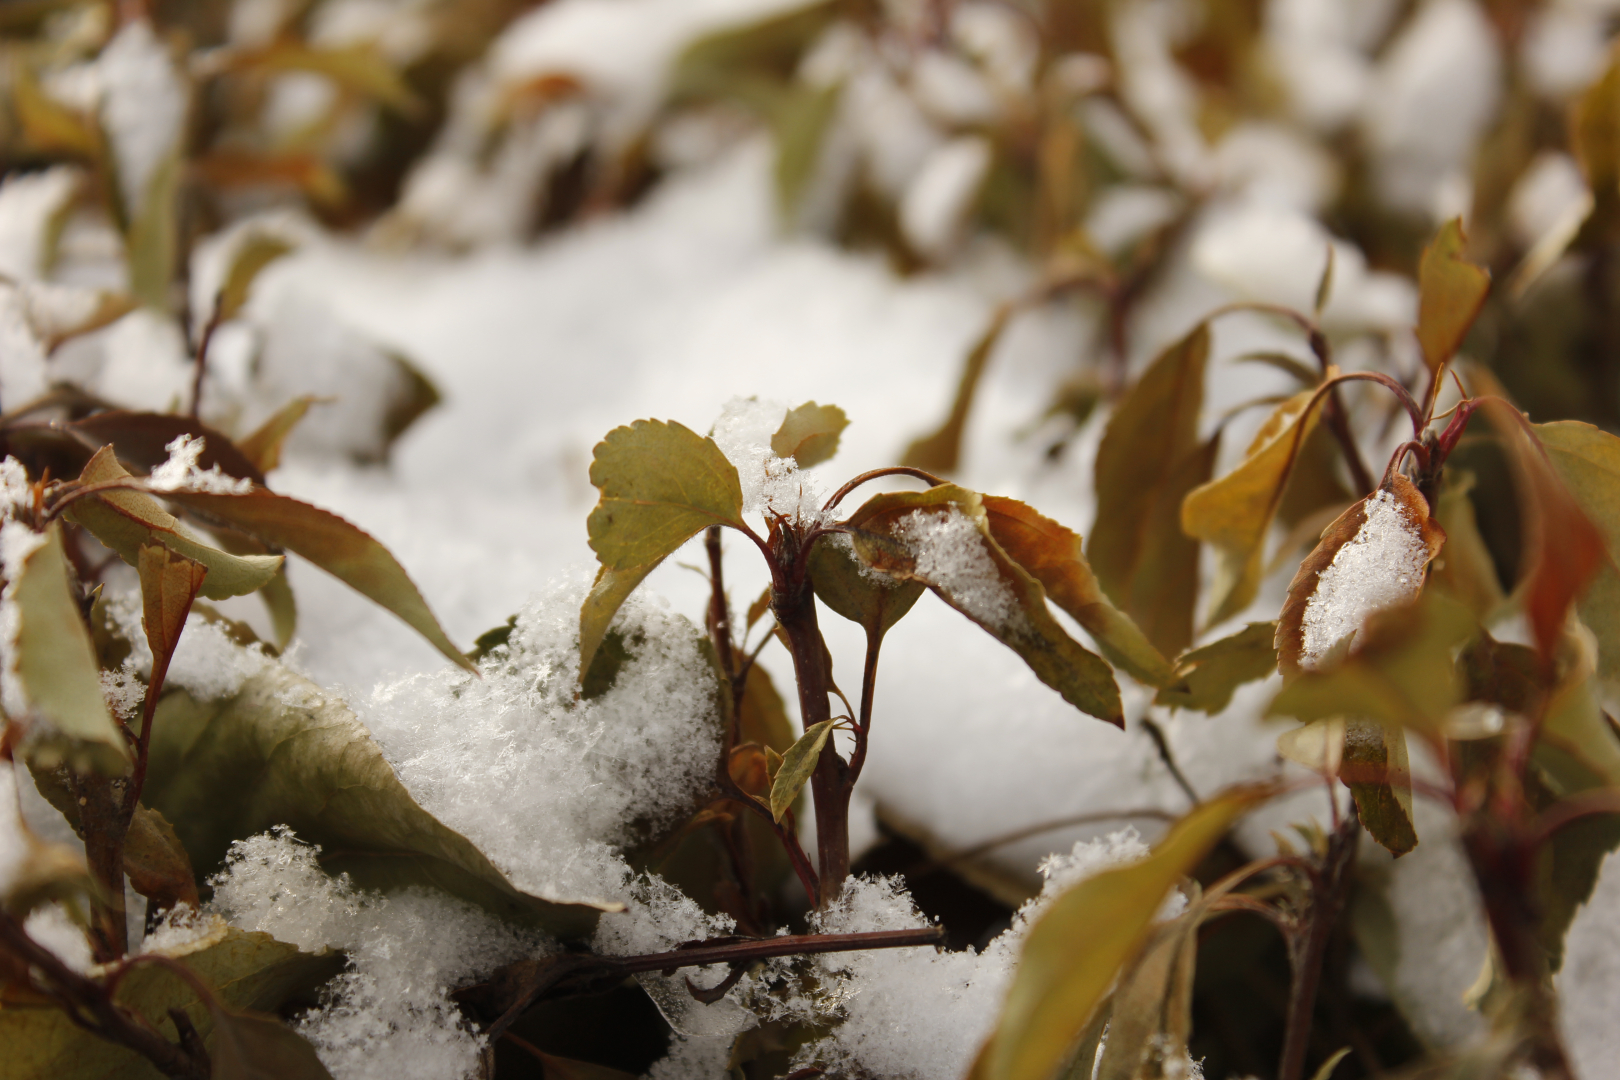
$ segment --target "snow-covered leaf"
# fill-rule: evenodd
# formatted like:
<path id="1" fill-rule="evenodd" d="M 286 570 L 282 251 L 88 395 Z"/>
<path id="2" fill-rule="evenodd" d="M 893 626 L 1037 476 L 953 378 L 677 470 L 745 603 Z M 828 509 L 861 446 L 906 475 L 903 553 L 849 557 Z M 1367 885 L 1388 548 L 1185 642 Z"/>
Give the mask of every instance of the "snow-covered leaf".
<path id="1" fill-rule="evenodd" d="M 1240 464 L 1226 475 L 1190 490 L 1181 504 L 1181 523 L 1185 533 L 1214 545 L 1218 555 L 1208 625 L 1215 625 L 1245 609 L 1257 594 L 1264 566 L 1264 541 L 1279 507 L 1300 448 L 1319 422 L 1320 409 L 1313 407 L 1306 411 L 1315 391 L 1306 390 L 1282 403 L 1259 429 Z"/>
<path id="2" fill-rule="evenodd" d="M 1275 623 L 1249 623 L 1239 632 L 1183 654 L 1175 664 L 1175 684 L 1159 690 L 1155 698 L 1157 704 L 1214 714 L 1226 709 L 1237 686 L 1265 678 L 1276 670 Z"/>
<path id="3" fill-rule="evenodd" d="M 826 720 L 812 725 L 783 755 L 781 764 L 775 775 L 770 794 L 770 807 L 774 818 L 779 821 L 794 802 L 814 771 L 822 750 L 830 736 L 834 720 Z"/>
<path id="4" fill-rule="evenodd" d="M 832 538 L 825 538 L 813 546 L 809 559 L 809 572 L 816 596 L 835 613 L 862 626 L 869 636 L 881 637 L 910 610 L 926 588 L 922 583 L 914 581 L 896 581 L 865 571 L 854 555 L 853 549 Z M 769 602 L 768 592 L 764 599 Z"/>
<path id="5" fill-rule="evenodd" d="M 840 435 L 849 422 L 842 409 L 834 405 L 819 405 L 812 400 L 788 411 L 780 428 L 771 438 L 771 452 L 781 458 L 793 458 L 800 468 L 808 468 L 831 459 L 837 452 Z"/>
<path id="6" fill-rule="evenodd" d="M 1046 1080 L 1058 1070 L 1123 967 L 1141 950 L 1163 898 L 1227 832 L 1234 820 L 1270 794 L 1262 789 L 1239 789 L 1206 802 L 1179 821 L 1145 860 L 1089 877 L 1057 898 L 1029 931 L 998 1025 L 981 1051 L 971 1074 L 973 1080 Z"/>
<path id="7" fill-rule="evenodd" d="M 1105 596 L 1082 551 L 1081 536 L 1014 499 L 986 495 L 982 501 L 990 536 L 1018 565 L 1042 584 L 1048 598 L 1089 632 L 1106 659 L 1145 684 L 1163 688 L 1174 680 L 1171 666 L 1128 615 L 1116 608 Z"/>
<path id="8" fill-rule="evenodd" d="M 170 692 L 160 704 L 155 722 L 145 800 L 173 823 L 196 867 L 217 868 L 232 842 L 283 824 L 333 853 L 327 869 L 348 871 L 362 887 L 430 885 L 481 904 L 500 914 L 578 929 L 592 913 L 519 891 L 472 843 L 425 812 L 401 783 L 364 725 L 343 702 L 282 666 L 271 663 L 249 678 L 233 698 L 213 702 L 199 701 L 183 691 Z"/>
<path id="9" fill-rule="evenodd" d="M 129 761 L 124 736 L 109 712 L 103 697 L 95 651 L 70 584 L 60 525 L 54 523 L 46 530 L 42 542 L 15 567 L 11 596 L 18 617 L 13 661 L 17 677 L 40 724 L 33 727 L 27 747 L 31 759 L 46 764 L 66 759 L 77 769 L 91 768 L 113 775 L 123 772 Z"/>
<path id="10" fill-rule="evenodd" d="M 260 487 L 239 495 L 183 491 L 169 493 L 165 496 L 198 515 L 257 538 L 272 547 L 296 553 L 399 617 L 455 664 L 473 670 L 463 653 L 452 644 L 414 583 L 395 557 L 372 536 L 335 514 Z"/>
<path id="11" fill-rule="evenodd" d="M 1454 218 L 1443 225 L 1424 251 L 1419 266 L 1419 306 L 1417 336 L 1426 363 L 1434 375 L 1454 355 L 1477 316 L 1490 290 L 1489 271 L 1465 258 L 1466 239 L 1460 218 Z"/>
<path id="12" fill-rule="evenodd" d="M 1218 441 L 1199 443 L 1198 430 L 1209 345 L 1208 325 L 1201 323 L 1191 333 L 1162 352 L 1114 408 L 1098 448 L 1094 474 L 1098 510 L 1085 550 L 1105 590 L 1137 623 L 1153 644 L 1167 655 L 1178 653 L 1192 641 L 1198 582 L 1198 543 L 1181 530 L 1180 503 L 1192 488 L 1209 480 Z"/>
<path id="13" fill-rule="evenodd" d="M 596 446 L 590 472 L 591 483 L 601 491 L 600 501 L 587 520 L 590 544 L 604 567 L 619 571 L 653 564 L 674 551 L 699 531 L 711 525 L 742 526 L 742 497 L 737 471 L 711 439 L 700 436 L 678 423 L 640 420 L 631 425 L 614 429 Z"/>
<path id="14" fill-rule="evenodd" d="M 855 550 L 864 563 L 897 579 L 923 581 L 948 603 L 1016 652 L 1040 679 L 1078 709 L 1117 725 L 1123 724 L 1119 692 L 1108 664 L 1073 640 L 1050 613 L 1042 584 L 1014 561 L 992 537 L 981 495 L 946 483 L 924 491 L 875 495 L 849 519 Z"/>

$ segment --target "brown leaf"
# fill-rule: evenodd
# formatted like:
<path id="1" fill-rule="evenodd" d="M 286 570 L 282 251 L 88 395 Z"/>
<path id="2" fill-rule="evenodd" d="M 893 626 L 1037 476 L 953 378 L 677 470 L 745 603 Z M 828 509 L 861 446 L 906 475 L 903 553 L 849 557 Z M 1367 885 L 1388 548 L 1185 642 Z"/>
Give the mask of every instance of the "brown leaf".
<path id="1" fill-rule="evenodd" d="M 137 563 L 143 598 L 143 625 L 153 656 L 153 684 L 159 687 L 180 637 L 193 602 L 207 575 L 207 568 L 200 563 L 181 555 L 158 543 L 149 543 L 140 546 Z"/>
<path id="2" fill-rule="evenodd" d="M 1465 258 L 1466 239 L 1460 218 L 1454 218 L 1444 224 L 1424 250 L 1419 267 L 1419 312 L 1416 333 L 1425 361 L 1437 383 L 1440 369 L 1456 352 L 1483 305 L 1489 291 L 1489 271 Z"/>
<path id="3" fill-rule="evenodd" d="M 153 910 L 168 910 L 181 902 L 199 910 L 200 904 L 193 868 L 188 854 L 171 824 L 159 812 L 138 804 L 131 819 L 124 843 L 124 869 L 134 890 L 149 899 Z"/>
<path id="4" fill-rule="evenodd" d="M 1098 510 L 1086 550 L 1103 588 L 1139 624 L 1156 647 L 1169 656 L 1179 652 L 1192 640 L 1197 587 L 1198 543 L 1181 530 L 1180 505 L 1190 489 L 1208 480 L 1218 442 L 1198 443 L 1198 426 L 1209 347 L 1208 325 L 1202 324 L 1159 355 L 1115 408 L 1098 448 L 1095 471 Z"/>
<path id="5" fill-rule="evenodd" d="M 262 476 L 279 467 L 283 443 L 286 438 L 306 414 L 311 406 L 329 400 L 305 394 L 294 399 L 279 409 L 258 428 L 238 443 L 238 448 L 262 475 L 256 482 L 263 484 Z"/>
<path id="6" fill-rule="evenodd" d="M 68 425 L 69 429 L 84 436 L 88 447 L 95 449 L 111 444 L 120 462 L 144 472 L 150 472 L 169 459 L 168 445 L 178 437 L 187 435 L 203 439 L 203 446 L 198 458 L 198 466 L 205 470 L 217 467 L 228 476 L 249 480 L 262 486 L 265 473 L 227 436 L 196 419 L 179 414 L 136 412 L 115 410 L 100 412 Z"/>
<path id="7" fill-rule="evenodd" d="M 209 1045 L 213 1080 L 333 1080 L 310 1044 L 275 1016 L 220 1008 L 213 1012 L 214 1029 Z"/>
<path id="8" fill-rule="evenodd" d="M 960 462 L 962 438 L 976 392 L 991 355 L 1012 314 L 1012 308 L 1004 306 L 997 309 L 987 327 L 975 342 L 965 359 L 958 388 L 948 416 L 937 431 L 913 441 L 901 456 L 902 464 L 941 474 L 949 474 L 956 471 Z"/>

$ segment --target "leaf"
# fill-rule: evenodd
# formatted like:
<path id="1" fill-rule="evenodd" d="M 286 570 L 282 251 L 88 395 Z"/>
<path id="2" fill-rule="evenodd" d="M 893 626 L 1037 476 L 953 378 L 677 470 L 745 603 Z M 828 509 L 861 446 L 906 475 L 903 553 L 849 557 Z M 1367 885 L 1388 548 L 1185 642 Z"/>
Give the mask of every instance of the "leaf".
<path id="1" fill-rule="evenodd" d="M 1147 685 L 1162 687 L 1174 681 L 1171 666 L 1131 619 L 1108 601 L 1084 556 L 1079 535 L 1014 499 L 984 495 L 982 501 L 991 538 L 1023 569 L 1041 583 L 1049 599 L 1087 630 L 1107 660 Z"/>
<path id="2" fill-rule="evenodd" d="M 750 605 L 746 614 L 745 631 L 750 631 L 763 615 L 770 610 L 772 601 L 771 588 L 768 584 Z M 811 556 L 812 566 L 816 559 L 816 550 L 813 547 Z"/>
<path id="3" fill-rule="evenodd" d="M 1319 320 L 1331 297 L 1334 280 L 1336 250 L 1333 245 L 1328 244 L 1326 262 L 1314 296 L 1313 309 L 1315 317 Z"/>
<path id="4" fill-rule="evenodd" d="M 1156 647 L 1168 656 L 1180 652 L 1192 641 L 1197 582 L 1198 543 L 1181 529 L 1180 506 L 1188 491 L 1209 479 L 1218 442 L 1199 443 L 1198 426 L 1209 347 L 1209 328 L 1203 323 L 1158 356 L 1114 409 L 1099 445 L 1094 472 L 1098 509 L 1086 551 L 1105 591 L 1133 617 Z"/>
<path id="5" fill-rule="evenodd" d="M 335 953 L 308 954 L 267 934 L 237 930 L 216 919 L 209 931 L 187 944 L 162 952 L 192 970 L 228 1010 L 276 1010 L 295 996 L 306 995 L 343 968 L 343 956 Z M 0 1011 L 0 1045 L 6 1048 L 6 1080 L 58 1080 L 94 1077 L 101 1080 L 154 1080 L 159 1075 L 147 1060 L 132 1051 L 83 1031 L 54 1005 L 8 1006 Z M 117 1002 L 146 1018 L 168 1038 L 174 1038 L 169 1009 L 183 1009 L 201 1036 L 207 1039 L 214 1033 L 215 1017 L 187 982 L 155 964 L 133 966 L 118 984 Z"/>
<path id="6" fill-rule="evenodd" d="M 22 921 L 37 907 L 54 900 L 69 900 L 91 894 L 93 886 L 83 854 L 64 844 L 46 842 L 40 839 L 21 814 L 17 794 L 16 766 L 11 760 L 0 760 L 0 770 L 6 770 L 6 782 L 0 785 L 0 828 L 5 830 L 7 847 L 5 876 L 0 881 L 0 912 Z M 0 992 L 8 981 L 0 966 Z"/>
<path id="7" fill-rule="evenodd" d="M 440 888 L 510 917 L 544 921 L 558 930 L 589 925 L 590 912 L 558 905 L 596 902 L 576 897 L 541 897 L 520 891 L 470 841 L 433 818 L 411 797 L 362 723 L 341 700 L 273 661 L 247 680 L 234 698 L 201 703 L 183 691 L 170 691 L 160 703 L 154 724 L 144 800 L 173 823 L 195 866 L 218 867 L 232 842 L 283 823 L 328 852 L 322 863 L 334 874 L 348 871 L 362 887 L 425 885 Z"/>
<path id="8" fill-rule="evenodd" d="M 841 542 L 837 536 L 827 536 L 813 545 L 808 561 L 811 582 L 817 598 L 835 613 L 862 626 L 870 639 L 875 635 L 880 640 L 912 607 L 925 590 L 923 583 L 912 581 L 899 581 L 864 570 L 850 545 Z"/>
<path id="9" fill-rule="evenodd" d="M 298 611 L 295 597 L 292 591 L 285 562 L 273 578 L 259 591 L 259 595 L 266 608 L 271 620 L 275 646 L 278 651 L 286 648 L 296 631 Z"/>
<path id="10" fill-rule="evenodd" d="M 260 272 L 271 263 L 294 250 L 293 245 L 284 239 L 261 232 L 254 232 L 237 245 L 224 282 L 219 293 L 213 318 L 219 322 L 224 322 L 235 317 L 246 303 L 253 283 Z"/>
<path id="11" fill-rule="evenodd" d="M 1300 565 L 1291 583 L 1277 623 L 1276 647 L 1279 668 L 1286 676 L 1315 665 L 1321 658 L 1312 654 L 1312 645 L 1307 639 L 1307 623 L 1312 604 L 1321 594 L 1321 576 L 1335 561 L 1344 547 L 1357 539 L 1367 522 L 1368 510 L 1375 500 L 1391 499 L 1402 518 L 1410 537 L 1420 542 L 1425 553 L 1424 566 L 1435 557 L 1445 540 L 1444 533 L 1430 519 L 1428 504 L 1412 482 L 1399 473 L 1392 473 L 1378 491 L 1355 503 L 1324 530 L 1321 540 Z M 1422 586 L 1422 577 L 1407 583 L 1409 594 L 1415 596 Z M 1366 583 L 1356 582 L 1357 587 L 1371 587 Z"/>
<path id="12" fill-rule="evenodd" d="M 1338 774 L 1351 790 L 1362 824 L 1378 843 L 1397 857 L 1411 851 L 1418 843 L 1413 817 L 1411 776 L 1404 731 L 1397 728 L 1385 728 L 1378 723 L 1352 719 L 1345 726 L 1343 751 Z"/>
<path id="13" fill-rule="evenodd" d="M 1134 1080 L 1146 1076 L 1175 1075 L 1164 1065 L 1185 1053 L 1190 1026 L 1192 979 L 1196 963 L 1197 934 L 1202 912 L 1195 908 L 1155 930 L 1137 961 L 1122 973 L 1112 997 L 1112 1017 L 1096 1073 L 1097 1080 Z"/>
<path id="14" fill-rule="evenodd" d="M 182 150 L 178 147 L 163 158 L 152 172 L 140 206 L 132 209 L 134 217 L 126 237 L 129 292 L 145 305 L 167 311 L 173 294 L 174 271 L 179 255 L 179 190 L 183 167 Z"/>
<path id="15" fill-rule="evenodd" d="M 35 150 L 46 153 L 64 153 L 97 164 L 105 157 L 105 144 L 99 126 L 83 114 L 66 106 L 45 92 L 39 85 L 29 65 L 20 58 L 10 66 L 13 75 L 11 103 L 27 143 Z"/>
<path id="16" fill-rule="evenodd" d="M 126 463 L 148 473 L 169 459 L 168 445 L 179 437 L 188 435 L 203 440 L 198 466 L 205 470 L 218 467 L 225 475 L 264 484 L 264 473 L 251 458 L 222 433 L 194 418 L 178 414 L 111 410 L 97 413 L 68 425 L 69 430 L 84 436 L 91 451 L 111 444 L 120 463 Z"/>
<path id="17" fill-rule="evenodd" d="M 388 448 L 420 418 L 442 401 L 442 396 L 433 381 L 415 364 L 400 352 L 384 349 L 384 354 L 399 376 L 398 385 L 390 398 L 381 420 L 381 454 L 376 460 L 385 460 Z"/>
<path id="18" fill-rule="evenodd" d="M 1208 624 L 1213 626 L 1243 611 L 1256 597 L 1262 574 L 1264 540 L 1278 509 L 1298 452 L 1319 421 L 1320 409 L 1310 406 L 1315 391 L 1305 390 L 1284 402 L 1259 429 L 1242 462 L 1227 475 L 1192 489 L 1181 503 L 1181 523 L 1186 534 L 1208 542 L 1217 549 L 1217 565 Z"/>
<path id="19" fill-rule="evenodd" d="M 797 210 L 820 161 L 825 137 L 838 113 L 841 91 L 839 86 L 817 87 L 795 82 L 776 94 L 768 95 L 766 111 L 776 144 L 774 177 L 779 211 L 787 218 Z"/>
<path id="20" fill-rule="evenodd" d="M 1222 838 L 1236 819 L 1270 794 L 1265 789 L 1239 789 L 1210 800 L 1181 819 L 1143 861 L 1094 875 L 1059 896 L 1029 931 L 996 1028 L 980 1052 L 971 1074 L 973 1080 L 1045 1080 L 1058 1070 L 1121 969 L 1142 950 L 1163 897 Z"/>
<path id="21" fill-rule="evenodd" d="M 1351 1052 L 1351 1047 L 1347 1046 L 1337 1051 L 1324 1061 L 1320 1068 L 1313 1075 L 1312 1080 L 1330 1080 L 1336 1068 Z"/>
<path id="22" fill-rule="evenodd" d="M 243 50 L 231 64 L 237 69 L 256 68 L 267 71 L 301 70 L 324 75 L 343 88 L 372 99 L 406 116 L 415 116 L 425 108 L 421 100 L 387 59 L 370 47 L 315 48 L 288 38 L 256 50 Z"/>
<path id="23" fill-rule="evenodd" d="M 1160 689 L 1154 703 L 1177 708 L 1186 708 L 1213 714 L 1226 709 L 1237 685 L 1264 679 L 1276 671 L 1275 623 L 1249 623 L 1244 630 L 1182 655 L 1177 661 L 1174 676 L 1176 684 Z"/>
<path id="24" fill-rule="evenodd" d="M 1013 310 L 1010 306 L 1004 305 L 994 312 L 988 325 L 970 349 L 964 363 L 957 391 L 947 418 L 935 432 L 912 442 L 901 456 L 901 464 L 947 475 L 956 471 L 960 463 L 962 438 L 976 392 L 990 357 L 1009 321 Z"/>
<path id="25" fill-rule="evenodd" d="M 881 493 L 868 501 L 849 519 L 856 553 L 866 564 L 902 580 L 917 580 L 929 585 L 944 600 L 1016 652 L 1045 684 L 1057 691 L 1076 708 L 1122 727 L 1123 723 L 1119 693 L 1108 664 L 1070 638 L 1049 612 L 1041 584 L 1013 561 L 991 536 L 980 495 L 947 483 L 922 492 Z M 896 533 L 914 523 L 948 524 L 953 513 L 960 513 L 972 524 L 956 550 L 935 551 L 923 564 Z"/>
<path id="26" fill-rule="evenodd" d="M 826 461 L 836 455 L 840 435 L 849 422 L 842 409 L 834 405 L 821 406 L 810 401 L 788 412 L 779 430 L 771 438 L 772 453 L 781 458 L 793 458 L 800 468 L 808 468 Z"/>
<path id="27" fill-rule="evenodd" d="M 774 819 L 780 823 L 784 814 L 793 804 L 809 779 L 830 736 L 835 720 L 826 720 L 811 725 L 804 733 L 783 755 L 781 766 L 776 773 L 770 792 L 770 807 Z"/>
<path id="28" fill-rule="evenodd" d="M 604 567 L 620 571 L 656 563 L 707 526 L 720 524 L 742 529 L 742 495 L 737 471 L 711 439 L 699 435 L 677 423 L 642 420 L 613 430 L 596 446 L 589 480 L 602 494 L 588 521 L 589 542 Z"/>
<path id="29" fill-rule="evenodd" d="M 252 592 L 266 585 L 282 566 L 282 557 L 275 555 L 236 556 L 201 543 L 182 531 L 180 523 L 152 496 L 133 490 L 108 490 L 76 499 L 64 512 L 64 517 L 84 527 L 131 566 L 138 566 L 140 547 L 155 542 L 206 567 L 209 572 L 200 591 L 205 598 L 220 599 Z M 79 483 L 88 485 L 130 477 L 117 461 L 110 446 L 98 450 L 79 477 Z"/>
<path id="30" fill-rule="evenodd" d="M 1512 467 L 1524 538 L 1521 550 L 1521 575 L 1525 610 L 1542 663 L 1550 664 L 1561 638 L 1570 606 L 1599 572 L 1607 555 L 1605 536 L 1583 510 L 1553 466 L 1534 429 L 1517 409 L 1499 398 L 1481 399 L 1480 410 L 1489 417 Z M 1578 432 L 1560 431 L 1567 440 Z"/>
<path id="31" fill-rule="evenodd" d="M 199 515 L 257 538 L 274 548 L 292 551 L 334 576 L 400 618 L 459 666 L 473 671 L 472 665 L 448 638 L 412 580 L 394 556 L 373 537 L 339 516 L 260 487 L 243 494 L 220 494 L 193 492 L 166 492 L 165 497 Z"/>
<path id="32" fill-rule="evenodd" d="M 41 725 L 31 725 L 26 747 L 30 760 L 47 768 L 66 758 L 76 770 L 94 769 L 112 776 L 124 773 L 129 761 L 124 735 L 111 715 L 104 700 L 93 645 L 71 585 L 60 525 L 53 522 L 46 530 L 42 544 L 24 559 L 15 576 L 12 596 L 17 618 L 13 663 L 17 679 Z"/>
<path id="33" fill-rule="evenodd" d="M 193 560 L 177 554 L 161 544 L 149 542 L 139 549 L 137 561 L 143 601 L 143 625 L 153 657 L 153 680 L 159 686 L 179 640 L 194 600 L 207 575 L 207 568 Z"/>
<path id="34" fill-rule="evenodd" d="M 214 1033 L 209 1046 L 213 1080 L 333 1080 L 310 1044 L 275 1016 L 222 1009 L 213 1013 Z"/>
<path id="35" fill-rule="evenodd" d="M 1595 634 L 1598 644 L 1599 671 L 1606 679 L 1620 679 L 1620 469 L 1620 439 L 1594 426 L 1575 421 L 1564 421 L 1534 426 L 1535 430 L 1552 463 L 1580 507 L 1601 532 L 1606 558 L 1577 602 L 1580 618 Z"/>
<path id="36" fill-rule="evenodd" d="M 1506 600 L 1492 557 L 1479 529 L 1470 493 L 1476 483 L 1474 474 L 1465 470 L 1448 469 L 1443 477 L 1434 517 L 1446 535 L 1445 545 L 1431 567 L 1430 581 L 1467 607 L 1484 623 L 1500 609 Z"/>
<path id="37" fill-rule="evenodd" d="M 197 910 L 201 907 L 193 868 L 188 855 L 173 827 L 161 814 L 144 805 L 137 805 L 124 839 L 124 869 L 134 890 L 150 900 L 150 910 L 165 911 L 182 902 Z"/>
<path id="38" fill-rule="evenodd" d="M 1440 369 L 1456 352 L 1483 305 L 1489 291 L 1490 275 L 1486 269 L 1465 259 L 1466 238 L 1460 216 L 1445 223 L 1423 251 L 1418 272 L 1419 302 L 1417 337 L 1426 363 L 1437 385 Z"/>
<path id="39" fill-rule="evenodd" d="M 580 620 L 580 682 L 583 683 L 618 611 L 635 588 L 661 563 L 660 559 L 644 565 L 616 571 L 601 565 L 591 589 L 581 607 Z"/>
<path id="40" fill-rule="evenodd" d="M 1443 733 L 1448 711 L 1461 699 L 1451 658 L 1452 649 L 1472 636 L 1477 627 L 1468 610 L 1431 589 L 1413 603 L 1376 612 L 1367 618 L 1349 653 L 1335 663 L 1297 674 L 1281 691 L 1266 711 L 1269 716 L 1291 716 L 1304 721 L 1344 716 L 1375 720 L 1392 727 L 1407 726 L 1436 737 Z"/>
<path id="41" fill-rule="evenodd" d="M 278 410 L 253 432 L 238 442 L 237 446 L 244 457 L 251 461 L 261 474 L 261 479 L 255 482 L 263 483 L 262 476 L 279 467 L 283 445 L 287 437 L 306 414 L 311 406 L 329 400 L 310 395 L 305 395 L 293 399 Z"/>
<path id="42" fill-rule="evenodd" d="M 1570 143 L 1594 199 L 1594 207 L 1583 231 L 1589 233 L 1595 242 L 1607 239 L 1620 219 L 1620 51 L 1611 47 L 1608 63 L 1602 75 L 1578 97 L 1570 111 L 1569 124 Z"/>

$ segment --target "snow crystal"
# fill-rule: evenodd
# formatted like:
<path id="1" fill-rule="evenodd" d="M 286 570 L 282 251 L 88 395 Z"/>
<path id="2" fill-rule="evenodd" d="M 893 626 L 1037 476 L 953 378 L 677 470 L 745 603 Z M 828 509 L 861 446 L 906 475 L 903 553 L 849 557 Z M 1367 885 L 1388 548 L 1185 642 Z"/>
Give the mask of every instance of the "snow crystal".
<path id="1" fill-rule="evenodd" d="M 1301 667 L 1312 669 L 1347 635 L 1357 631 L 1370 613 L 1413 599 L 1421 590 L 1428 553 L 1417 527 L 1392 493 L 1381 489 L 1366 501 L 1364 522 L 1353 538 L 1340 548 L 1330 565 L 1322 571 L 1305 609 Z"/>
<path id="2" fill-rule="evenodd" d="M 188 90 L 172 64 L 167 48 L 146 20 L 131 20 L 103 50 L 97 62 L 101 84 L 101 112 L 118 165 L 118 177 L 126 210 L 132 219 L 140 217 L 153 176 L 176 149 L 185 122 Z"/>
<path id="3" fill-rule="evenodd" d="M 518 931 L 471 904 L 416 887 L 386 896 L 355 890 L 345 876 L 334 880 L 319 869 L 317 847 L 300 844 L 289 830 L 281 828 L 232 845 L 224 872 L 213 878 L 213 908 L 240 929 L 264 932 L 309 952 L 333 947 L 348 953 L 349 967 L 323 990 L 322 1005 L 301 1017 L 296 1027 L 313 1045 L 336 1080 L 459 1080 L 476 1076 L 484 1038 L 470 1030 L 448 992 L 493 971 L 499 965 L 541 952 L 547 944 L 539 935 Z"/>
<path id="4" fill-rule="evenodd" d="M 800 471 L 793 459 L 778 457 L 771 451 L 771 438 L 781 426 L 788 409 L 784 404 L 750 398 L 733 398 L 724 408 L 711 436 L 727 458 L 737 469 L 743 494 L 745 512 L 778 515 L 807 524 L 822 521 L 820 486 L 809 476 Z"/>
<path id="5" fill-rule="evenodd" d="M 898 520 L 894 529 L 895 536 L 908 545 L 915 560 L 917 575 L 940 588 L 975 619 L 993 630 L 1001 630 L 1022 621 L 1023 617 L 1016 598 L 1004 583 L 988 552 L 975 522 L 953 506 L 945 514 L 919 509 Z"/>
<path id="6" fill-rule="evenodd" d="M 218 494 L 246 494 L 254 488 L 250 480 L 225 475 L 217 464 L 204 471 L 199 467 L 199 458 L 205 447 L 205 438 L 182 434 L 166 445 L 170 457 L 150 472 L 148 483 L 151 488 L 160 491 L 185 491 Z"/>
<path id="7" fill-rule="evenodd" d="M 631 597 L 614 624 L 629 655 L 608 691 L 593 699 L 578 700 L 578 611 L 586 586 L 582 579 L 555 588 L 520 612 L 507 644 L 481 663 L 481 680 L 452 669 L 381 685 L 356 709 L 395 765 L 401 780 L 428 811 L 472 841 L 523 890 L 556 899 L 608 900 L 623 891 L 628 870 L 617 852 L 640 837 L 642 828 L 665 824 L 689 808 L 712 774 L 719 748 L 714 676 L 701 651 L 701 637 L 685 619 L 659 610 L 641 595 Z"/>

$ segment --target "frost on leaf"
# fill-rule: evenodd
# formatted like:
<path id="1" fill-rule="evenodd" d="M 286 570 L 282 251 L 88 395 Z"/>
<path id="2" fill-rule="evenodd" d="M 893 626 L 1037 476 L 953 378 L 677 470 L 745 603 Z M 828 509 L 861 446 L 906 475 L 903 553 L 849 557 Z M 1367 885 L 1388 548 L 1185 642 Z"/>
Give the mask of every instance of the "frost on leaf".
<path id="1" fill-rule="evenodd" d="M 253 481 L 225 475 L 217 464 L 205 470 L 200 467 L 199 460 L 206 444 L 203 438 L 182 434 L 166 445 L 169 458 L 152 470 L 148 482 L 154 490 L 169 492 L 184 491 L 219 494 L 245 494 L 253 489 Z"/>
<path id="2" fill-rule="evenodd" d="M 1411 481 L 1396 473 L 1380 489 L 1345 512 L 1326 531 L 1293 579 L 1277 628 L 1278 665 L 1285 673 L 1318 668 L 1343 639 L 1356 633 L 1371 613 L 1410 601 L 1421 592 L 1426 568 L 1445 540 L 1443 531 L 1430 519 L 1428 505 Z"/>

